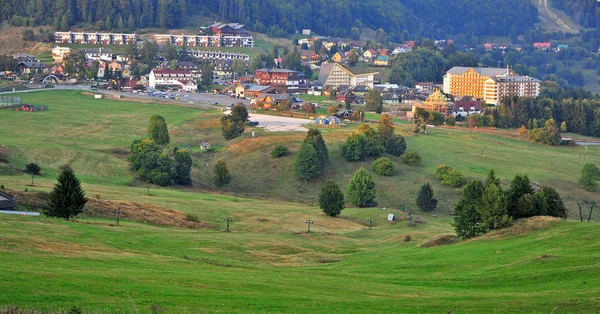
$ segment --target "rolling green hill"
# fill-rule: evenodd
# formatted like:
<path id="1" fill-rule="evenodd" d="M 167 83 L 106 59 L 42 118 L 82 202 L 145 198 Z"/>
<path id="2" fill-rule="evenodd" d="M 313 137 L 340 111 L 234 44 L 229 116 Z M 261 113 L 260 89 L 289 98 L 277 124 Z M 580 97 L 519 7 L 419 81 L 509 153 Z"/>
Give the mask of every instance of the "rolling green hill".
<path id="1" fill-rule="evenodd" d="M 9 152 L 9 163 L 0 163 L 0 183 L 31 205 L 53 187 L 59 165 L 71 164 L 91 200 L 86 214 L 71 222 L 43 217 L 0 216 L 0 310 L 16 306 L 25 310 L 57 311 L 79 306 L 83 311 L 160 313 L 201 312 L 300 312 L 321 313 L 344 312 L 454 312 L 600 312 L 598 268 L 600 259 L 596 210 L 592 224 L 541 217 L 515 221 L 514 226 L 450 246 L 420 247 L 440 235 L 454 234 L 449 211 L 460 192 L 437 184 L 432 169 L 442 162 L 472 177 L 482 178 L 491 166 L 505 181 L 516 173 L 528 173 L 535 183 L 556 186 L 573 212 L 575 200 L 594 200 L 597 194 L 586 192 L 575 182 L 582 163 L 599 160 L 597 148 L 591 148 L 583 161 L 583 149 L 548 147 L 498 135 L 432 129 L 429 136 L 409 136 L 406 123 L 395 126 L 406 135 L 409 150 L 419 151 L 424 160 L 422 167 L 410 168 L 400 164 L 400 173 L 390 178 L 375 176 L 381 208 L 346 208 L 338 218 L 326 217 L 311 201 L 323 180 L 305 185 L 294 179 L 289 170 L 303 133 L 266 133 L 256 129 L 258 137 L 224 141 L 218 129 L 220 112 L 180 106 L 109 99 L 96 100 L 73 90 L 21 94 L 25 102 L 50 105 L 48 111 L 34 113 L 0 110 L 0 153 Z M 159 188 L 139 183 L 128 170 L 127 146 L 145 133 L 147 120 L 154 113 L 162 114 L 168 123 L 173 146 L 196 146 L 206 139 L 221 149 L 211 157 L 194 151 L 193 188 Z M 351 127 L 323 130 L 331 158 L 325 177 L 345 186 L 352 172 L 368 163 L 346 163 L 339 155 L 339 146 Z M 409 228 L 405 213 L 397 208 L 402 202 L 412 209 L 417 189 L 422 182 L 432 182 L 440 205 L 434 215 L 413 211 L 425 221 Z M 218 158 L 225 158 L 233 174 L 233 187 L 222 192 L 213 188 L 209 169 Z M 41 164 L 42 174 L 31 187 L 31 177 L 18 171 L 31 161 Z M 274 160 L 268 156 L 271 148 L 279 143 L 290 147 L 293 155 Z M 199 221 L 195 229 L 174 227 L 171 218 L 176 216 Z M 115 227 L 114 212 L 117 208 L 124 209 L 124 219 Z M 226 216 L 233 219 L 230 233 L 223 232 Z M 167 219 L 162 227 L 143 222 Z M 397 216 L 397 222 L 385 221 L 390 212 Z M 367 219 L 375 219 L 375 227 L 369 232 Z M 308 234 L 305 221 L 314 221 Z"/>

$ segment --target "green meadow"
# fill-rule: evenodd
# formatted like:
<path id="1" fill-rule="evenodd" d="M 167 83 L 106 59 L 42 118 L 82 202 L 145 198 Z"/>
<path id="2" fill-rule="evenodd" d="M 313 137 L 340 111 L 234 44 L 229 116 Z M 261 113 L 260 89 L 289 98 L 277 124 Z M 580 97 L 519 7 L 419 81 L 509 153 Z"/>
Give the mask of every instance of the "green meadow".
<path id="1" fill-rule="evenodd" d="M 68 310 L 75 305 L 92 312 L 220 312 L 401 313 L 412 312 L 457 313 L 572 312 L 591 313 L 600 311 L 600 264 L 598 210 L 593 214 L 591 223 L 580 223 L 576 202 L 596 200 L 597 193 L 587 192 L 576 182 L 584 162 L 600 163 L 599 147 L 549 147 L 514 138 L 459 129 L 430 129 L 429 135 L 411 135 L 408 124 L 396 124 L 396 131 L 406 136 L 408 151 L 417 151 L 424 159 L 419 167 L 409 167 L 393 157 L 399 169 L 394 177 L 381 177 L 373 173 L 377 186 L 378 208 L 346 208 L 338 218 L 325 217 L 312 202 L 325 180 L 335 180 L 343 189 L 359 166 L 370 170 L 370 162 L 348 163 L 341 158 L 340 147 L 348 133 L 359 126 L 321 129 L 329 149 L 330 161 L 321 179 L 306 184 L 295 179 L 291 167 L 304 135 L 300 132 L 276 133 L 255 129 L 257 137 L 241 137 L 227 142 L 220 134 L 219 112 L 184 106 L 95 98 L 77 91 L 51 91 L 22 94 L 23 102 L 50 106 L 48 111 L 34 113 L 0 110 L 0 148 L 8 154 L 8 162 L 0 163 L 0 185 L 25 195 L 51 191 L 60 166 L 69 163 L 81 180 L 88 197 L 113 202 L 126 202 L 168 209 L 195 216 L 206 225 L 199 229 L 159 226 L 124 218 L 117 227 L 113 216 L 83 215 L 73 222 L 43 217 L 0 216 L 0 309 L 13 306 L 44 311 Z M 570 220 L 537 218 L 514 222 L 514 226 L 476 239 L 442 247 L 419 246 L 437 236 L 453 234 L 451 210 L 461 192 L 438 183 L 432 171 L 441 163 L 462 171 L 467 177 L 482 179 L 492 167 L 506 187 L 514 174 L 527 173 L 536 186 L 551 185 L 559 191 L 570 211 Z M 193 147 L 193 187 L 161 188 L 140 183 L 128 169 L 127 155 L 130 142 L 145 135 L 147 122 L 152 114 L 163 114 L 168 124 L 172 141 L 168 148 Z M 433 214 L 420 213 L 415 206 L 416 192 L 422 183 L 431 182 L 440 204 Z M 227 163 L 234 179 L 229 187 L 219 191 L 212 183 L 212 165 L 222 157 Z M 31 161 L 42 166 L 42 175 L 32 179 L 21 170 Z M 409 228 L 401 204 L 426 221 Z M 286 145 L 292 154 L 275 160 L 268 155 L 275 145 Z M 196 149 L 204 140 L 220 148 L 210 155 Z M 223 232 L 226 216 L 233 219 L 230 233 Z M 391 212 L 401 219 L 393 223 L 385 220 Z M 373 230 L 368 231 L 368 219 L 375 219 Z M 308 219 L 314 222 L 310 233 L 306 232 Z"/>

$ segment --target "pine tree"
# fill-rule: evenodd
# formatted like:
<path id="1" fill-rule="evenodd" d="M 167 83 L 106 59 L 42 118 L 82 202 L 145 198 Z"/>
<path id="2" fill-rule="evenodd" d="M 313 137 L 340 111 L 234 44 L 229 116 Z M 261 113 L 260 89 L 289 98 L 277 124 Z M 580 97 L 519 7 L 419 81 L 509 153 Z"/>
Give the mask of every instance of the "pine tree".
<path id="1" fill-rule="evenodd" d="M 310 128 L 307 133 L 306 137 L 302 143 L 308 143 L 313 146 L 313 147 L 317 153 L 317 158 L 321 164 L 322 169 L 327 162 L 329 158 L 328 153 L 328 149 L 325 143 L 321 133 L 318 129 L 314 128 Z"/>
<path id="2" fill-rule="evenodd" d="M 518 213 L 530 211 L 528 209 L 519 209 L 520 200 L 523 196 L 528 195 L 533 195 L 534 191 L 530 183 L 529 179 L 527 175 L 516 175 L 511 182 L 510 188 L 507 193 L 507 207 L 508 215 L 516 219 L 523 217 Z M 525 203 L 521 203 L 525 205 Z"/>
<path id="3" fill-rule="evenodd" d="M 485 190 L 481 197 L 481 203 L 478 209 L 478 211 L 481 217 L 482 226 L 486 231 L 490 230 L 503 228 L 507 226 L 511 223 L 511 218 L 507 215 L 506 198 L 498 184 L 493 183 L 487 184 L 492 181 L 488 178 Z M 493 177 L 493 172 L 491 172 L 491 173 Z"/>
<path id="4" fill-rule="evenodd" d="M 544 194 L 547 205 L 547 215 L 555 217 L 563 218 L 567 218 L 568 210 L 565 205 L 557 191 L 553 188 L 548 186 L 544 186 L 539 192 Z"/>
<path id="5" fill-rule="evenodd" d="M 419 208 L 424 211 L 427 212 L 433 211 L 437 205 L 437 199 L 435 199 L 433 189 L 429 183 L 424 183 L 421 187 L 416 200 L 416 203 Z"/>
<path id="6" fill-rule="evenodd" d="M 236 104 L 236 105 L 232 107 L 231 112 L 232 117 L 237 121 L 243 123 L 247 121 L 248 121 L 248 117 L 249 115 L 246 106 L 241 102 L 240 102 Z"/>
<path id="7" fill-rule="evenodd" d="M 167 125 L 164 117 L 155 114 L 150 118 L 148 126 L 148 132 L 149 136 L 156 144 L 161 145 L 167 145 L 170 141 Z"/>
<path id="8" fill-rule="evenodd" d="M 485 183 L 486 186 L 489 186 L 493 184 L 499 186 L 500 186 L 500 181 L 495 175 L 494 169 L 490 169 L 487 176 Z"/>
<path id="9" fill-rule="evenodd" d="M 478 210 L 481 206 L 481 196 L 485 190 L 484 184 L 478 180 L 472 180 L 463 189 L 463 193 L 454 209 L 454 227 L 457 235 L 464 239 L 472 238 L 485 233 L 485 228 L 483 225 L 481 216 Z"/>
<path id="10" fill-rule="evenodd" d="M 327 181 L 322 188 L 319 194 L 319 199 L 318 197 L 320 207 L 325 214 L 333 217 L 339 215 L 344 208 L 344 196 L 340 188 L 335 182 L 331 181 Z"/>
<path id="11" fill-rule="evenodd" d="M 59 175 L 53 190 L 50 194 L 48 202 L 43 211 L 47 216 L 63 218 L 67 220 L 83 212 L 83 209 L 88 200 L 81 186 L 79 181 L 74 172 L 71 168 L 67 166 L 63 169 Z"/>
<path id="12" fill-rule="evenodd" d="M 215 174 L 214 180 L 215 186 L 219 187 L 217 188 L 222 188 L 228 185 L 231 181 L 231 176 L 226 163 L 224 160 L 220 159 L 221 160 L 218 160 L 214 167 L 214 176 Z"/>
<path id="13" fill-rule="evenodd" d="M 376 192 L 375 187 L 375 183 L 370 173 L 362 166 L 360 169 L 356 171 L 353 177 L 350 181 L 347 188 L 347 193 L 350 203 L 356 206 L 361 207 L 371 206 L 375 205 Z"/>
<path id="14" fill-rule="evenodd" d="M 297 177 L 305 182 L 317 177 L 321 171 L 321 163 L 319 162 L 318 155 L 316 151 L 313 146 L 308 143 L 303 143 L 300 150 L 296 157 L 296 159 L 293 165 L 293 170 Z"/>

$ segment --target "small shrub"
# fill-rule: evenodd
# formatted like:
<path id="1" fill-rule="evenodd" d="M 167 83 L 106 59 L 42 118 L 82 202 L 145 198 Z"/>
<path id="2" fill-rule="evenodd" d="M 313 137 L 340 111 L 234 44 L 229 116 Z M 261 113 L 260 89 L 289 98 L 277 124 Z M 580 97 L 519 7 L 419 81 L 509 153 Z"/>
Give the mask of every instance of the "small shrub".
<path id="1" fill-rule="evenodd" d="M 452 187 L 461 187 L 467 183 L 467 181 L 464 175 L 460 172 L 456 170 L 452 169 L 450 169 L 450 171 L 441 179 L 441 183 Z"/>
<path id="2" fill-rule="evenodd" d="M 373 171 L 378 174 L 384 176 L 393 176 L 396 171 L 396 164 L 388 158 L 384 157 L 383 157 L 374 161 L 372 164 Z"/>
<path id="3" fill-rule="evenodd" d="M 98 200 L 102 199 L 101 198 L 101 194 L 95 194 L 95 198 Z"/>
<path id="4" fill-rule="evenodd" d="M 440 165 L 435 168 L 435 174 L 437 179 L 440 180 L 442 180 L 448 173 L 451 169 L 451 168 L 443 164 Z"/>
<path id="5" fill-rule="evenodd" d="M 83 312 L 81 308 L 79 306 L 75 305 L 68 311 L 68 314 L 82 314 Z"/>
<path id="6" fill-rule="evenodd" d="M 408 234 L 404 236 L 404 242 L 410 242 L 412 239 L 411 235 Z"/>
<path id="7" fill-rule="evenodd" d="M 186 221 L 197 222 L 199 221 L 199 219 L 196 215 L 188 214 L 186 216 Z"/>
<path id="8" fill-rule="evenodd" d="M 24 192 L 28 192 L 28 188 L 26 188 L 25 187 Z"/>
<path id="9" fill-rule="evenodd" d="M 0 189 L 4 190 L 5 188 L 6 187 L 2 184 L 1 186 L 0 184 Z"/>
<path id="10" fill-rule="evenodd" d="M 402 162 L 411 166 L 418 166 L 421 162 L 422 158 L 420 156 L 417 152 L 409 152 L 402 156 Z"/>
<path id="11" fill-rule="evenodd" d="M 280 145 L 277 145 L 271 152 L 271 157 L 274 158 L 278 158 L 287 155 L 289 151 L 288 148 Z"/>
<path id="12" fill-rule="evenodd" d="M 34 175 L 39 175 L 41 171 L 41 170 L 40 166 L 35 163 L 32 162 L 32 163 L 27 164 L 26 167 L 27 172 Z"/>

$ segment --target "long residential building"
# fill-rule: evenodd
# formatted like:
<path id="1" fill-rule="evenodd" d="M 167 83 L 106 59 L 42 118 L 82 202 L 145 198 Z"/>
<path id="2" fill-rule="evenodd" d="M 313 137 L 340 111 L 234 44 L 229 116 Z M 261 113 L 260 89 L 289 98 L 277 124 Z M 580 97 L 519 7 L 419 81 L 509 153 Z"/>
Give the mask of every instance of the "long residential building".
<path id="1" fill-rule="evenodd" d="M 227 23 L 214 23 L 205 28 L 208 34 L 195 35 L 175 34 L 155 34 L 154 38 L 157 44 L 170 44 L 178 46 L 190 46 L 213 47 L 254 47 L 254 39 L 249 33 L 245 25 L 235 23 Z"/>
<path id="2" fill-rule="evenodd" d="M 132 41 L 135 42 L 137 41 L 138 37 L 135 33 L 131 34 L 117 33 L 100 33 L 96 32 L 92 33 L 80 32 L 72 32 L 55 32 L 54 35 L 55 43 L 60 43 L 67 44 L 65 43 L 78 44 L 106 44 L 123 45 L 128 43 Z"/>
<path id="3" fill-rule="evenodd" d="M 486 103 L 497 105 L 503 97 L 511 96 L 530 97 L 535 97 L 539 95 L 540 89 L 540 81 L 535 78 L 526 76 L 520 76 L 510 69 L 495 68 L 453 67 L 443 76 L 443 89 L 444 93 L 457 97 L 471 96 L 476 99 L 484 100 Z"/>
<path id="4" fill-rule="evenodd" d="M 318 82 L 324 86 L 328 86 L 337 87 L 341 85 L 349 85 L 353 87 L 363 85 L 373 88 L 375 79 L 379 72 L 366 73 L 362 74 L 355 74 L 338 63 L 329 63 L 321 65 Z"/>
<path id="5" fill-rule="evenodd" d="M 197 84 L 194 79 L 194 76 L 191 71 L 187 70 L 179 70 L 157 69 L 153 69 L 149 75 L 149 87 L 151 88 L 162 89 L 175 88 L 186 91 L 193 91 L 197 90 Z"/>
<path id="6" fill-rule="evenodd" d="M 239 59 L 243 61 L 250 61 L 250 58 L 248 54 L 239 53 L 231 52 L 217 51 L 199 50 L 195 50 L 191 49 L 187 50 L 187 54 L 200 60 L 201 61 L 209 61 L 213 62 L 225 60 L 232 60 Z"/>

